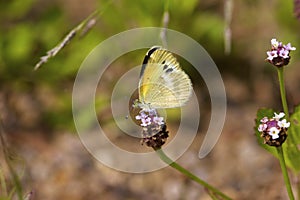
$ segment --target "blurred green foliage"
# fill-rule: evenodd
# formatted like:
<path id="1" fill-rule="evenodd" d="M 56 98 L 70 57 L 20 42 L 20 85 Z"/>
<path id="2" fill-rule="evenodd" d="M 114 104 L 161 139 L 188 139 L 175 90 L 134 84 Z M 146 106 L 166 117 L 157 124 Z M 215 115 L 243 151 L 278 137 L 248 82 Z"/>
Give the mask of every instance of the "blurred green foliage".
<path id="1" fill-rule="evenodd" d="M 92 1 L 75 0 L 69 5 L 63 1 L 12 0 L 0 2 L 0 84 L 2 95 L 6 96 L 3 103 L 6 107 L 7 122 L 11 127 L 30 128 L 42 128 L 46 130 L 73 129 L 71 98 L 73 82 L 80 64 L 88 54 L 98 43 L 111 36 L 122 31 L 137 27 L 154 26 L 161 26 L 163 13 L 166 8 L 170 15 L 168 27 L 189 35 L 203 45 L 211 55 L 222 72 L 231 73 L 239 75 L 241 80 L 249 76 L 249 70 L 254 64 L 264 66 L 265 51 L 269 46 L 270 39 L 275 36 L 289 40 L 296 46 L 299 41 L 299 23 L 292 17 L 291 3 L 279 1 L 269 3 L 258 1 L 248 1 L 234 2 L 233 19 L 231 26 L 233 35 L 233 53 L 229 56 L 224 56 L 223 39 L 224 20 L 223 1 L 174 0 L 166 1 L 154 1 L 142 0 L 138 1 L 126 0 L 104 1 L 105 0 Z M 39 70 L 33 72 L 33 67 L 43 55 L 61 41 L 66 34 L 97 8 L 101 14 L 95 27 L 83 38 L 75 37 L 58 55 L 51 59 Z M 25 97 L 30 99 L 33 104 L 31 111 L 36 114 L 32 118 L 33 124 L 18 118 L 17 113 L 22 112 L 19 104 Z M 142 57 L 127 61 L 135 63 L 142 61 Z M 258 24 L 262 19 L 266 19 L 264 27 Z M 100 99 L 105 99 L 107 94 L 102 93 Z M 91 3 L 89 7 L 79 5 Z M 19 120 L 8 120 L 14 117 Z M 243 23 L 244 19 L 250 20 Z M 283 31 L 280 27 L 284 27 Z"/>

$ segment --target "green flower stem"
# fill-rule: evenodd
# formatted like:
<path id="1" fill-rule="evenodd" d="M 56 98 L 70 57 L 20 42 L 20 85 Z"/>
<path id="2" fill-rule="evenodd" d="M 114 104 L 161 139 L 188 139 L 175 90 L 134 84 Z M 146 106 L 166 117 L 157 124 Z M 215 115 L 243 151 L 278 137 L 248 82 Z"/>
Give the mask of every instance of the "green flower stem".
<path id="1" fill-rule="evenodd" d="M 286 166 L 285 162 L 284 157 L 282 146 L 276 148 L 277 150 L 278 156 L 280 163 L 281 168 L 285 183 L 288 194 L 290 200 L 294 200 L 295 199 L 293 193 L 290 182 Z"/>
<path id="2" fill-rule="evenodd" d="M 157 149 L 156 152 L 158 154 L 162 161 L 164 161 L 164 162 L 172 167 L 185 175 L 194 181 L 198 183 L 206 188 L 214 194 L 219 196 L 226 200 L 230 200 L 232 199 L 221 192 L 217 189 L 207 183 L 195 175 L 190 172 L 186 169 L 172 160 L 164 153 L 162 149 Z"/>
<path id="3" fill-rule="evenodd" d="M 287 121 L 290 121 L 288 105 L 287 104 L 285 88 L 284 77 L 284 67 L 279 67 L 281 68 L 277 68 L 278 73 L 278 77 L 280 86 L 280 91 L 282 104 L 283 108 Z M 291 141 L 295 141 L 293 137 L 293 135 L 289 135 L 289 137 Z"/>
<path id="4" fill-rule="evenodd" d="M 280 91 L 282 103 L 283 109 L 287 120 L 289 121 L 289 113 L 286 97 L 285 87 L 284 80 L 284 67 L 279 67 L 278 69 L 277 67 L 278 76 L 280 87 Z"/>
<path id="5" fill-rule="evenodd" d="M 278 159 L 279 157 L 280 164 L 284 179 L 286 187 L 290 200 L 294 200 L 294 196 L 292 190 L 288 174 L 287 169 L 285 162 L 283 150 L 281 145 L 280 147 L 277 147 Z M 287 103 L 286 96 L 284 80 L 284 67 L 279 67 L 278 69 L 277 67 L 278 76 L 280 87 L 280 91 L 282 104 L 285 115 L 287 120 L 289 121 L 289 111 Z"/>

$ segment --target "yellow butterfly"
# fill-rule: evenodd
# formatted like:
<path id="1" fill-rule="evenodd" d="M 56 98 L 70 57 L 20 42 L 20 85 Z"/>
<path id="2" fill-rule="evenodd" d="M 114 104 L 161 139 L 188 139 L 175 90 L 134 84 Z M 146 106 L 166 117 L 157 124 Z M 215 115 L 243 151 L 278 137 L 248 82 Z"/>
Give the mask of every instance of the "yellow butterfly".
<path id="1" fill-rule="evenodd" d="M 192 91 L 192 86 L 191 81 L 189 77 L 180 67 L 178 62 L 172 53 L 162 47 L 154 46 L 147 52 L 143 62 L 143 65 L 140 73 L 139 88 L 139 106 L 143 109 L 149 110 L 153 109 L 181 107 L 188 101 L 191 95 Z"/>

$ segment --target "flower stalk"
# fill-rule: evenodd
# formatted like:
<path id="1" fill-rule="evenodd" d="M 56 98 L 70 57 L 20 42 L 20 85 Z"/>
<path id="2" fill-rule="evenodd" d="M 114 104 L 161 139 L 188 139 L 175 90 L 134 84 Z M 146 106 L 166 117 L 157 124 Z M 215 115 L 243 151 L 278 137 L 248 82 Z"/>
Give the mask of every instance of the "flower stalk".
<path id="1" fill-rule="evenodd" d="M 293 193 L 291 185 L 288 174 L 287 169 L 285 162 L 284 155 L 283 151 L 282 146 L 280 146 L 276 148 L 277 150 L 279 160 L 281 168 L 282 173 L 284 178 L 284 180 L 286 187 L 288 195 L 290 200 L 294 200 L 295 199 Z"/>
<path id="2" fill-rule="evenodd" d="M 290 181 L 288 174 L 283 151 L 282 146 L 278 146 L 280 147 L 277 147 L 277 151 L 280 164 L 282 173 L 284 178 L 284 180 L 289 198 L 290 200 L 294 200 L 295 199 L 293 193 Z M 289 111 L 287 103 L 286 96 L 284 80 L 284 68 L 282 67 L 278 68 L 277 67 L 278 77 L 279 81 L 281 98 L 283 109 L 285 113 L 288 120 L 289 120 Z"/>
<path id="3" fill-rule="evenodd" d="M 289 113 L 286 97 L 286 93 L 284 83 L 284 68 L 282 67 L 278 68 L 277 68 L 279 84 L 280 86 L 280 91 L 282 104 L 284 112 L 288 121 L 289 121 Z"/>
<path id="4" fill-rule="evenodd" d="M 210 195 L 216 196 L 216 195 L 220 197 L 225 200 L 231 200 L 231 198 L 226 195 L 206 182 L 201 179 L 186 169 L 182 167 L 182 166 L 175 162 L 164 153 L 162 149 L 156 149 L 156 153 L 158 154 L 162 161 L 163 161 L 170 166 L 177 170 L 191 179 L 204 187 L 210 191 L 211 191 Z M 216 199 L 218 199 L 217 196 Z"/>

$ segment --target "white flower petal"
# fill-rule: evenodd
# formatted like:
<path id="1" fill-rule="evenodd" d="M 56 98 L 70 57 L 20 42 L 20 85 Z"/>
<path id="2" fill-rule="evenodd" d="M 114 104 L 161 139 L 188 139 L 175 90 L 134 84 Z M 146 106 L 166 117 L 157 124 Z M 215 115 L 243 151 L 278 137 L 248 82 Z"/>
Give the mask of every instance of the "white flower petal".
<path id="1" fill-rule="evenodd" d="M 258 131 L 261 132 L 265 131 L 267 129 L 267 125 L 265 124 L 260 124 L 258 128 Z"/>
<path id="2" fill-rule="evenodd" d="M 282 119 L 284 120 L 278 121 L 278 126 L 282 128 L 288 128 L 290 126 L 290 122 L 287 122 L 286 119 Z"/>
<path id="3" fill-rule="evenodd" d="M 291 46 L 291 43 L 289 43 L 283 47 L 285 48 L 285 49 L 289 51 L 296 50 L 296 48 Z"/>
<path id="4" fill-rule="evenodd" d="M 277 121 L 286 115 L 284 114 L 286 113 L 281 112 L 278 114 L 275 112 L 274 111 L 274 115 L 273 119 L 275 119 Z"/>
<path id="5" fill-rule="evenodd" d="M 279 42 L 274 38 L 272 39 L 271 40 L 271 45 L 276 48 L 279 46 Z"/>
<path id="6" fill-rule="evenodd" d="M 260 122 L 265 123 L 270 120 L 266 117 L 263 117 L 260 121 Z"/>
<path id="7" fill-rule="evenodd" d="M 275 127 L 273 127 L 269 129 L 268 134 L 272 136 L 272 139 L 276 139 L 280 137 L 279 136 L 280 130 Z"/>

